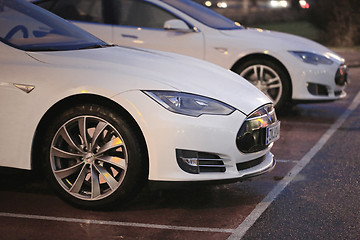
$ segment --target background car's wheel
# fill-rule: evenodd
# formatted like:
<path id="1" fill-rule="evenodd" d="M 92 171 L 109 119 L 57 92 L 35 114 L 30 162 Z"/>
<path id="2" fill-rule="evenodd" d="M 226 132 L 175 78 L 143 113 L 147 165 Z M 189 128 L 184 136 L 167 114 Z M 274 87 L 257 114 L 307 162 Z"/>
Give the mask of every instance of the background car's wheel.
<path id="1" fill-rule="evenodd" d="M 272 100 L 277 110 L 283 110 L 286 106 L 290 105 L 291 89 L 291 85 L 289 77 L 284 70 L 275 63 L 269 60 L 265 59 L 253 59 L 248 61 L 234 69 L 235 72 L 246 79 L 259 89 Z"/>
<path id="2" fill-rule="evenodd" d="M 147 177 L 147 155 L 143 145 L 139 139 L 139 135 L 122 115 L 104 106 L 91 104 L 81 104 L 64 111 L 52 121 L 46 132 L 43 144 L 42 154 L 45 173 L 50 183 L 59 195 L 67 201 L 81 207 L 98 208 L 121 206 L 140 190 Z"/>

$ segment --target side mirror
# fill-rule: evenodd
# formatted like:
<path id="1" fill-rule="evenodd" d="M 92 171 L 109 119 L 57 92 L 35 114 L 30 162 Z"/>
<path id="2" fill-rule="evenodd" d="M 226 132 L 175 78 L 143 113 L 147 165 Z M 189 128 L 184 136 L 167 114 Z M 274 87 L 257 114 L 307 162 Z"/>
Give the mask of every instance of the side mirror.
<path id="1" fill-rule="evenodd" d="M 193 32 L 193 30 L 189 28 L 189 26 L 183 21 L 179 19 L 170 19 L 172 20 L 167 20 L 164 24 L 164 28 L 165 30 L 169 30 L 185 32 Z"/>

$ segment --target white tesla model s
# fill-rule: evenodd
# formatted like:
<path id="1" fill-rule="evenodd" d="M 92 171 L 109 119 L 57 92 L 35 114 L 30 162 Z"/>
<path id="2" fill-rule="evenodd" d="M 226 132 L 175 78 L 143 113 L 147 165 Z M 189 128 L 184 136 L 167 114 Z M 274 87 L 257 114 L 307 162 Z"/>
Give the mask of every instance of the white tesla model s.
<path id="1" fill-rule="evenodd" d="M 218 66 L 192 58 L 168 53 L 110 46 L 68 22 L 34 5 L 21 0 L 1 0 L 0 8 L 0 166 L 24 169 L 41 169 L 50 183 L 61 197 L 75 205 L 94 208 L 108 206 L 121 205 L 123 200 L 136 194 L 146 180 L 167 181 L 198 181 L 248 178 L 269 171 L 274 167 L 275 161 L 270 151 L 273 144 L 279 137 L 280 124 L 269 99 L 251 84 L 237 75 Z"/>
<path id="2" fill-rule="evenodd" d="M 266 94 L 273 101 L 277 109 L 285 108 L 289 103 L 331 101 L 347 96 L 344 90 L 347 79 L 347 69 L 342 58 L 323 46 L 310 40 L 287 34 L 246 28 L 191 0 L 41 0 L 36 2 L 41 6 L 67 19 L 74 20 L 75 24 L 106 41 L 126 46 L 135 46 L 178 53 L 191 56 L 211 62 L 233 71 L 244 77 Z"/>

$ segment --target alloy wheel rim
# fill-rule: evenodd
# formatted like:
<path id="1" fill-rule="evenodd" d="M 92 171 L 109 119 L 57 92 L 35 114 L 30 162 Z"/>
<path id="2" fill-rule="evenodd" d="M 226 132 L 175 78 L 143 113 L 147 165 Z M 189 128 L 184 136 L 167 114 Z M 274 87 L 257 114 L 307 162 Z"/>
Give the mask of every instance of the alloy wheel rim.
<path id="1" fill-rule="evenodd" d="M 255 64 L 257 65 L 252 65 L 244 69 L 244 70 L 239 74 L 250 82 L 260 90 L 268 97 L 273 101 L 274 105 L 278 103 L 281 97 L 283 89 L 281 80 L 279 75 L 271 68 L 265 65 L 259 64 Z"/>
<path id="2" fill-rule="evenodd" d="M 52 141 L 50 152 L 50 158 L 52 170 L 55 178 L 64 190 L 76 198 L 89 201 L 102 199 L 112 194 L 120 186 L 124 179 L 128 166 L 128 156 L 125 144 L 121 136 L 114 126 L 99 117 L 89 116 L 80 116 L 71 119 L 59 128 Z"/>

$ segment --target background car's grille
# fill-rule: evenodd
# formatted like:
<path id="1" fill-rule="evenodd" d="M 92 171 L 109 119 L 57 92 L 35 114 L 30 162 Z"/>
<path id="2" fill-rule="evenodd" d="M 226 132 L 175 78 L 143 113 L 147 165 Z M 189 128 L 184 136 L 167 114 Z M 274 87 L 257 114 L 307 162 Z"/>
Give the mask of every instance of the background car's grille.
<path id="1" fill-rule="evenodd" d="M 337 71 L 335 78 L 335 82 L 337 85 L 344 86 L 348 80 L 348 70 L 346 65 L 341 65 Z"/>

